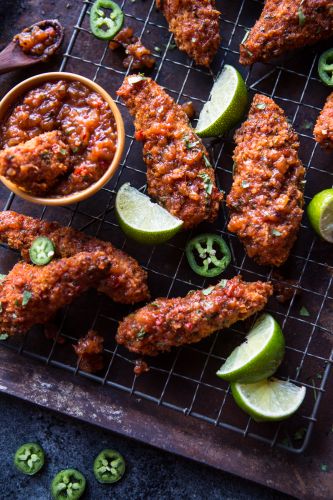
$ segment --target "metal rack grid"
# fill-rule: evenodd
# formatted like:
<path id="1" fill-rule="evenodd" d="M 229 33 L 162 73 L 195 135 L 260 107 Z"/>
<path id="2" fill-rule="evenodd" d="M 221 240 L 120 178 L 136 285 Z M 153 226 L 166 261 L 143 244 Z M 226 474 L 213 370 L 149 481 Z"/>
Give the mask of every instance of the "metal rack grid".
<path id="1" fill-rule="evenodd" d="M 93 291 L 77 301 L 59 316 L 59 328 L 55 340 L 46 340 L 40 330 L 33 330 L 23 340 L 9 339 L 4 345 L 21 353 L 58 367 L 192 416 L 237 433 L 298 453 L 303 451 L 308 444 L 333 361 L 332 338 L 333 299 L 332 274 L 333 258 L 327 253 L 328 247 L 317 239 L 304 220 L 300 235 L 289 260 L 283 271 L 285 277 L 295 280 L 293 297 L 289 303 L 282 305 L 272 298 L 267 308 L 281 323 L 287 340 L 286 358 L 278 374 L 307 387 L 306 399 L 297 415 L 283 423 L 258 424 L 236 407 L 227 384 L 216 377 L 215 372 L 251 325 L 253 318 L 191 346 L 185 346 L 151 360 L 149 372 L 139 377 L 133 374 L 135 358 L 121 346 L 115 345 L 114 336 L 119 319 L 129 312 L 129 308 L 111 302 Z M 111 241 L 134 256 L 149 272 L 152 296 L 182 296 L 191 289 L 207 286 L 209 281 L 193 276 L 184 259 L 184 247 L 194 231 L 177 235 L 170 243 L 157 247 L 140 247 L 125 239 L 113 215 L 113 202 L 118 187 L 127 180 L 137 187 L 145 186 L 145 168 L 138 145 L 134 139 L 132 122 L 123 104 L 116 98 L 124 118 L 126 129 L 126 151 L 118 173 L 94 198 L 75 206 L 55 209 L 32 206 L 10 194 L 4 209 L 17 210 L 26 214 L 59 221 Z M 156 11 L 154 1 L 123 0 L 121 6 L 125 14 L 125 20 L 153 51 L 157 61 L 152 76 L 180 103 L 191 99 L 198 112 L 208 97 L 214 78 L 225 63 L 238 66 L 238 48 L 247 28 L 253 25 L 261 9 L 261 3 L 256 0 L 241 0 L 224 4 L 221 24 L 222 44 L 210 70 L 198 68 L 183 54 L 176 50 L 162 14 Z M 317 52 L 308 49 L 302 56 L 277 65 L 256 65 L 252 68 L 240 68 L 251 92 L 260 92 L 273 97 L 286 111 L 299 134 L 301 142 L 300 156 L 307 168 L 308 185 L 305 192 L 307 201 L 316 191 L 331 184 L 330 157 L 316 147 L 309 128 L 324 103 L 325 91 L 316 76 Z M 130 69 L 124 72 L 119 55 L 110 52 L 106 44 L 93 38 L 89 32 L 88 13 L 92 2 L 85 0 L 59 70 L 80 73 L 96 81 L 113 95 Z M 248 280 L 276 280 L 272 270 L 258 266 L 249 260 L 236 237 L 226 232 L 227 217 L 223 205 L 221 217 L 215 225 L 203 224 L 199 230 L 213 230 L 228 239 L 234 261 L 225 274 L 228 278 L 240 272 Z M 91 327 L 104 334 L 106 367 L 103 373 L 94 375 L 80 371 L 71 345 Z M 228 137 L 207 144 L 215 165 L 219 185 L 228 191 L 232 180 L 232 139 Z M 4 246 L 0 255 L 13 263 L 16 254 Z M 57 344 L 60 335 L 68 341 L 63 345 Z"/>

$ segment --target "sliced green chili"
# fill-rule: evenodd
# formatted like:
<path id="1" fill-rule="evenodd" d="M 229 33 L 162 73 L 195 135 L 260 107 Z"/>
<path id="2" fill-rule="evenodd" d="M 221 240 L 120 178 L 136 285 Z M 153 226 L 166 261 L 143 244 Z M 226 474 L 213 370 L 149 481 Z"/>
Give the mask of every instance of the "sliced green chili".
<path id="1" fill-rule="evenodd" d="M 320 56 L 318 64 L 318 73 L 320 78 L 324 84 L 330 87 L 333 87 L 333 48 L 326 50 L 321 56 Z"/>
<path id="2" fill-rule="evenodd" d="M 188 262 L 193 271 L 197 273 L 198 275 L 206 277 L 215 277 L 222 273 L 230 263 L 231 259 L 231 254 L 229 248 L 223 239 L 218 235 L 206 233 L 207 234 L 202 234 L 190 240 L 186 247 L 186 254 Z"/>
<path id="3" fill-rule="evenodd" d="M 124 19 L 124 14 L 118 5 L 111 0 L 96 0 L 94 4 L 92 5 L 90 13 L 90 27 L 93 35 L 102 40 L 110 40 L 119 32 L 123 25 Z M 109 15 L 104 9 L 112 10 Z"/>
<path id="4" fill-rule="evenodd" d="M 85 490 L 86 484 L 85 478 L 82 473 L 75 469 L 67 469 L 59 471 L 53 479 L 51 485 L 51 491 L 52 497 L 56 500 L 76 500 L 80 498 L 83 494 Z"/>
<path id="5" fill-rule="evenodd" d="M 49 238 L 41 236 L 37 238 L 33 241 L 29 250 L 29 255 L 31 260 L 35 265 L 42 266 L 48 264 L 52 259 L 55 253 L 55 248 L 52 242 Z"/>
<path id="6" fill-rule="evenodd" d="M 95 477 L 100 483 L 113 483 L 119 481 L 122 477 L 125 471 L 125 463 L 124 459 L 121 454 L 114 450 L 110 449 L 105 449 L 99 453 L 94 462 L 93 468 Z"/>
<path id="7" fill-rule="evenodd" d="M 23 473 L 29 475 L 34 475 L 43 467 L 45 458 L 43 450 L 39 444 L 35 443 L 25 443 L 19 447 L 15 454 L 14 459 L 14 463 L 17 468 Z"/>

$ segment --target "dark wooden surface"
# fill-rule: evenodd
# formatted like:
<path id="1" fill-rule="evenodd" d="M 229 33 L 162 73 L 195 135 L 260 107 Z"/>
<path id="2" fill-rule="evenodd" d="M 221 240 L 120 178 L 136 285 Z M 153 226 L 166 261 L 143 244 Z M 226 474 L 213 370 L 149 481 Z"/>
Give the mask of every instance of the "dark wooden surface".
<path id="1" fill-rule="evenodd" d="M 297 456 L 274 449 L 270 449 L 248 438 L 238 438 L 219 428 L 130 396 L 107 387 L 103 387 L 67 373 L 62 370 L 45 366 L 3 348 L 0 352 L 0 390 L 33 403 L 79 419 L 166 450 L 263 484 L 302 499 L 319 499 L 328 500 L 332 498 L 333 473 L 333 442 L 332 421 L 333 393 L 327 395 L 325 403 L 322 407 L 312 440 L 304 456 Z M 329 468 L 326 472 L 322 470 L 324 464 Z"/>
<path id="2" fill-rule="evenodd" d="M 244 477 L 303 499 L 311 498 L 328 500 L 333 497 L 333 444 L 332 411 L 333 405 L 332 376 L 328 387 L 324 402 L 321 407 L 311 442 L 304 456 L 295 456 L 262 446 L 250 439 L 238 438 L 210 425 L 124 394 L 107 387 L 103 387 L 78 377 L 74 377 L 58 369 L 47 367 L 2 348 L 0 352 L 0 390 L 36 404 L 77 418 L 164 449 Z M 57 17 L 66 27 L 65 46 L 82 4 L 65 0 L 28 0 L 24 1 L 2 0 L 0 4 L 0 49 L 22 28 L 43 17 Z M 39 65 L 32 69 L 17 72 L 1 77 L 1 96 L 18 81 L 35 73 L 57 69 L 59 65 L 59 57 L 50 66 Z M 2 207 L 8 193 L 3 190 Z"/>

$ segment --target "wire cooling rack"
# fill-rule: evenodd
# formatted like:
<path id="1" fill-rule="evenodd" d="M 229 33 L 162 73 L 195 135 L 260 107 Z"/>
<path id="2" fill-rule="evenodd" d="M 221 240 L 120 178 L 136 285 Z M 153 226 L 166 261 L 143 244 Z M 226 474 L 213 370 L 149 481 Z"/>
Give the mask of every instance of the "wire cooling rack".
<path id="1" fill-rule="evenodd" d="M 333 301 L 332 278 L 333 255 L 329 246 L 315 237 L 304 219 L 297 242 L 287 263 L 281 271 L 284 277 L 293 281 L 293 298 L 283 305 L 272 297 L 266 309 L 278 319 L 283 328 L 287 344 L 285 359 L 277 375 L 307 387 L 306 399 L 297 414 L 286 422 L 258 424 L 244 414 L 234 403 L 228 384 L 216 377 L 215 373 L 234 347 L 239 344 L 253 322 L 253 318 L 195 344 L 179 348 L 150 360 L 150 372 L 138 377 L 133 372 L 135 357 L 114 341 L 118 321 L 131 310 L 91 291 L 58 315 L 59 329 L 55 340 L 46 339 L 40 328 L 33 329 L 23 340 L 9 339 L 4 345 L 21 353 L 95 381 L 129 393 L 237 433 L 295 452 L 302 452 L 308 444 L 321 401 L 325 401 L 324 392 L 333 358 L 332 341 Z M 312 136 L 313 124 L 328 94 L 317 78 L 316 68 L 318 48 L 308 49 L 280 64 L 257 64 L 251 68 L 241 68 L 238 62 L 240 41 L 258 17 L 263 4 L 254 0 L 240 0 L 216 5 L 222 10 L 221 30 L 222 44 L 209 71 L 195 66 L 190 59 L 176 48 L 163 16 L 155 8 L 154 0 L 124 0 L 121 6 L 125 14 L 125 21 L 154 53 L 157 63 L 151 75 L 179 104 L 191 99 L 198 113 L 206 101 L 215 77 L 225 63 L 235 65 L 242 73 L 252 94 L 258 92 L 273 97 L 283 108 L 300 136 L 300 155 L 307 169 L 306 202 L 315 192 L 332 185 L 331 156 L 317 148 Z M 4 209 L 10 209 L 38 217 L 59 221 L 111 241 L 135 257 L 149 272 L 149 284 L 153 297 L 185 295 L 190 289 L 203 287 L 212 283 L 193 274 L 184 259 L 184 246 L 195 231 L 179 234 L 169 243 L 156 247 L 140 246 L 125 238 L 115 220 L 113 205 L 117 189 L 126 181 L 139 188 L 146 184 L 145 166 L 142 160 L 141 147 L 133 138 L 134 127 L 126 109 L 115 95 L 128 71 L 121 66 L 122 55 L 110 51 L 106 43 L 95 39 L 89 32 L 89 1 L 85 0 L 60 68 L 89 77 L 104 87 L 119 103 L 127 131 L 125 155 L 117 174 L 99 193 L 89 200 L 72 207 L 56 208 L 34 206 L 10 194 Z M 249 259 L 235 236 L 226 232 L 227 216 L 223 205 L 217 224 L 203 224 L 196 232 L 213 231 L 226 237 L 234 257 L 224 277 L 229 278 L 240 272 L 246 281 L 276 279 L 271 269 L 258 266 Z M 103 373 L 92 375 L 79 370 L 72 346 L 91 327 L 104 335 L 106 364 Z M 219 187 L 228 192 L 232 181 L 232 135 L 220 140 L 207 142 L 216 170 Z M 19 256 L 4 245 L 1 250 L 2 272 L 6 272 Z M 58 344 L 60 335 L 68 342 Z"/>

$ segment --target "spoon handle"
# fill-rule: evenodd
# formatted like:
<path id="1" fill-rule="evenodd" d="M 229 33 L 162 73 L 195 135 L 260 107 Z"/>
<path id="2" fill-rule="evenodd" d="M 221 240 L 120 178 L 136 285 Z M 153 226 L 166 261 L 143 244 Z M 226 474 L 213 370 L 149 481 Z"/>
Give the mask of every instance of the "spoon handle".
<path id="1" fill-rule="evenodd" d="M 23 67 L 29 66 L 37 63 L 39 61 L 34 58 L 28 56 L 21 51 L 17 46 L 15 42 L 11 41 L 0 53 L 0 74 L 6 73 L 18 68 Z"/>

